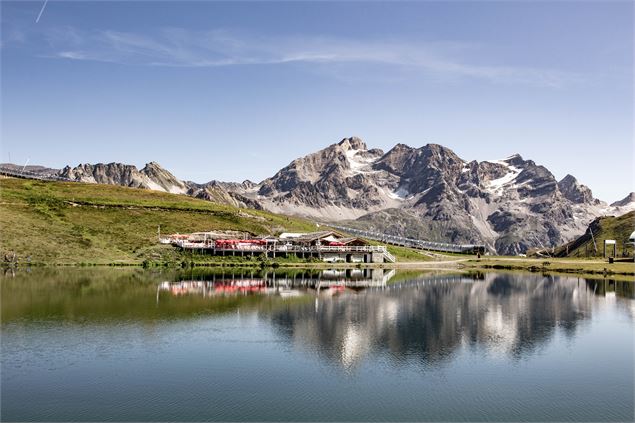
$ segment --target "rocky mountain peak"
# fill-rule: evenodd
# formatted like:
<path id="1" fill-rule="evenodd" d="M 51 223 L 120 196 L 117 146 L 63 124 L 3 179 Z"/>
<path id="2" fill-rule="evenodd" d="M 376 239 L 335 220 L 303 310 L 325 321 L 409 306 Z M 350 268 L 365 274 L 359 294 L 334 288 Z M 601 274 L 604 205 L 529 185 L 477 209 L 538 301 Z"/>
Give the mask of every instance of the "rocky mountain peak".
<path id="1" fill-rule="evenodd" d="M 174 193 L 183 193 L 187 191 L 187 186 L 159 164 L 153 161 L 147 163 L 143 169 L 139 172 L 148 178 L 147 184 L 149 188 L 154 189 L 159 189 Z"/>
<path id="2" fill-rule="evenodd" d="M 361 138 L 353 136 L 354 137 L 345 138 L 340 141 L 337 145 L 338 145 L 344 149 L 344 151 L 355 150 L 368 150 L 366 145 Z"/>
<path id="3" fill-rule="evenodd" d="M 416 154 L 416 149 L 404 144 L 399 143 L 387 152 L 373 165 L 376 170 L 385 170 L 393 174 L 397 174 L 403 171 L 404 165 L 408 162 L 414 162 Z"/>
<path id="4" fill-rule="evenodd" d="M 435 164 L 451 164 L 449 165 L 463 164 L 464 162 L 461 158 L 456 155 L 451 149 L 438 144 L 427 144 L 420 148 L 419 152 L 430 161 L 435 162 Z"/>
<path id="5" fill-rule="evenodd" d="M 590 204 L 595 202 L 595 200 L 590 189 L 584 185 L 580 184 L 574 176 L 568 174 L 556 184 L 564 197 L 573 202 L 579 204 L 587 203 Z"/>
<path id="6" fill-rule="evenodd" d="M 428 151 L 441 154 L 449 152 L 453 154 L 454 154 L 452 150 L 442 145 L 433 143 L 429 143 L 424 145 L 424 146 L 420 148 L 423 151 Z"/>
<path id="7" fill-rule="evenodd" d="M 616 207 L 621 207 L 628 206 L 634 204 L 635 204 L 635 192 L 631 192 L 624 198 L 611 204 L 611 206 Z"/>
<path id="8" fill-rule="evenodd" d="M 165 170 L 160 164 L 154 161 L 150 161 L 149 163 L 146 163 L 144 169 L 156 169 Z"/>
<path id="9" fill-rule="evenodd" d="M 516 153 L 512 155 L 502 160 L 502 161 L 507 163 L 510 165 L 517 167 L 523 167 L 527 162 L 523 159 L 521 155 L 517 153 Z"/>

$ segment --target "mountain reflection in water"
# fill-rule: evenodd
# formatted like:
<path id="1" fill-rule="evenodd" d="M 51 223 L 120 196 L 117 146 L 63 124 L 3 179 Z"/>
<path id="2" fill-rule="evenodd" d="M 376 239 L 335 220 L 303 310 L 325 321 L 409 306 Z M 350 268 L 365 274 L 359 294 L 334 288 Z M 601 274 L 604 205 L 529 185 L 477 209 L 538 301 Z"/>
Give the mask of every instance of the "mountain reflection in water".
<path id="1" fill-rule="evenodd" d="M 567 336 L 573 335 L 576 329 L 592 312 L 595 282 L 578 281 L 571 278 L 545 277 L 537 275 L 525 275 L 521 278 L 486 273 L 480 281 L 458 276 L 427 278 L 387 287 L 383 290 L 363 293 L 349 293 L 327 301 L 317 298 L 314 306 L 290 307 L 260 314 L 263 319 L 270 319 L 283 335 L 349 368 L 369 356 L 379 353 L 388 353 L 390 357 L 398 359 L 415 357 L 426 362 L 438 362 L 451 358 L 458 347 L 481 347 L 492 353 L 508 354 L 517 358 L 547 342 L 558 327 Z"/>

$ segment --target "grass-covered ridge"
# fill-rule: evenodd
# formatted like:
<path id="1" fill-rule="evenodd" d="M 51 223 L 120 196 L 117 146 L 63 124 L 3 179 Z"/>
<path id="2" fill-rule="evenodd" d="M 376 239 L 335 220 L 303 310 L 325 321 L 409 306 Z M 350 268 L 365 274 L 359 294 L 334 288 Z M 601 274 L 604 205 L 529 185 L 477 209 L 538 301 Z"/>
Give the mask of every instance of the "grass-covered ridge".
<path id="1" fill-rule="evenodd" d="M 16 254 L 21 262 L 30 257 L 32 262 L 63 264 L 92 263 L 137 263 L 147 259 L 161 259 L 165 254 L 172 260 L 175 253 L 172 248 L 161 248 L 157 244 L 157 229 L 160 224 L 162 233 L 187 232 L 207 230 L 236 230 L 247 231 L 253 234 L 273 234 L 283 231 L 314 231 L 315 225 L 309 221 L 274 214 L 262 211 L 241 209 L 184 196 L 153 191 L 108 185 L 52 182 L 7 178 L 0 180 L 0 213 L 2 254 Z"/>
<path id="2" fill-rule="evenodd" d="M 249 232 L 254 235 L 275 234 L 285 231 L 307 232 L 316 230 L 315 223 L 308 220 L 249 209 L 242 209 L 181 195 L 110 185 L 40 181 L 0 177 L 0 252 L 3 256 L 16 254 L 18 261 L 47 264 L 112 264 L 140 264 L 146 260 L 162 263 L 199 262 L 203 264 L 221 263 L 235 265 L 243 260 L 237 257 L 218 258 L 181 253 L 171 246 L 158 244 L 157 229 L 160 224 L 162 234 L 215 230 L 237 230 Z M 390 246 L 390 250 L 401 261 L 423 261 L 430 258 L 414 250 Z M 258 258 L 252 258 L 247 264 L 259 265 Z M 293 257 L 288 262 L 298 262 Z"/>
<path id="3" fill-rule="evenodd" d="M 600 257 L 603 255 L 604 241 L 610 239 L 617 241 L 617 253 L 618 257 L 623 255 L 632 256 L 633 252 L 633 247 L 626 242 L 631 233 L 635 230 L 635 210 L 620 216 L 605 216 L 597 218 L 590 224 L 588 229 L 583 235 L 568 243 L 555 249 L 554 255 L 561 257 Z M 612 246 L 607 246 L 607 254 L 612 254 L 613 249 Z"/>

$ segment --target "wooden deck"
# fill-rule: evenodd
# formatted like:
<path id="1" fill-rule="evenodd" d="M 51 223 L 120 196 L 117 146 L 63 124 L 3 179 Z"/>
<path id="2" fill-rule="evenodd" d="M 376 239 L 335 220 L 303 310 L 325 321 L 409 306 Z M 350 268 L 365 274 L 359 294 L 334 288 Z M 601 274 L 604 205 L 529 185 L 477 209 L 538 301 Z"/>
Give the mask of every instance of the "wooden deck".
<path id="1" fill-rule="evenodd" d="M 303 257 L 314 257 L 323 258 L 329 255 L 341 255 L 345 261 L 349 261 L 354 256 L 365 256 L 364 262 L 375 262 L 372 256 L 377 255 L 381 256 L 383 260 L 393 263 L 397 260 L 388 250 L 385 246 L 308 246 L 288 245 L 279 243 L 271 245 L 244 245 L 217 247 L 214 241 L 196 242 L 191 242 L 183 240 L 174 240 L 172 244 L 182 249 L 196 251 L 216 255 L 234 255 L 267 254 L 268 256 L 275 257 L 290 253 Z"/>

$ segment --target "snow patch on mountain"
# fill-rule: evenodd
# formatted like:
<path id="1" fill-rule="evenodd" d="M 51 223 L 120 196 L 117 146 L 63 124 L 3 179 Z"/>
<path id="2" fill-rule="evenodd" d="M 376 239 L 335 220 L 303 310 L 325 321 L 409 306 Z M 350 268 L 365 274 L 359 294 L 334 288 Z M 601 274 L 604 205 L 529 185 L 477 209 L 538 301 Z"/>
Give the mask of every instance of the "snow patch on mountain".
<path id="1" fill-rule="evenodd" d="M 491 193 L 498 194 L 502 191 L 504 187 L 516 179 L 521 172 L 523 170 L 511 165 L 504 160 L 496 160 L 494 161 L 490 161 L 488 162 L 501 165 L 508 169 L 507 173 L 503 176 L 496 179 L 490 181 L 485 184 L 485 190 Z"/>
<path id="2" fill-rule="evenodd" d="M 376 157 L 368 156 L 365 157 L 363 154 L 363 150 L 356 150 L 352 149 L 345 152 L 348 163 L 353 175 L 358 174 L 371 173 L 373 172 L 370 167 L 377 159 Z"/>

